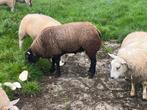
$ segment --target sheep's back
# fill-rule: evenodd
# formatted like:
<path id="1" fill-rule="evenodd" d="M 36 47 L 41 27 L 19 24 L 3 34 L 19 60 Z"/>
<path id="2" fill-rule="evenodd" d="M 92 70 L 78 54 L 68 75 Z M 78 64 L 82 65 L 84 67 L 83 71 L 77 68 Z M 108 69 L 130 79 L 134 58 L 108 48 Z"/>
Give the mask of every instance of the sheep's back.
<path id="1" fill-rule="evenodd" d="M 20 25 L 20 29 L 18 30 L 23 31 L 28 33 L 25 34 L 27 34 L 33 38 L 34 39 L 44 28 L 54 26 L 61 25 L 61 23 L 50 17 L 45 15 L 39 14 L 29 14 L 25 16 L 22 20 Z"/>
<path id="2" fill-rule="evenodd" d="M 132 46 L 133 43 L 145 41 L 147 40 L 147 36 L 146 38 L 147 34 L 146 32 L 133 32 L 127 35 L 127 36 L 123 41 L 121 45 L 121 47 L 125 47 L 131 44 Z"/>
<path id="3" fill-rule="evenodd" d="M 118 52 L 118 56 L 119 56 L 124 59 L 127 63 L 129 68 L 134 72 L 131 73 L 135 75 L 133 76 L 144 78 L 142 79 L 147 79 L 147 33 L 143 32 L 134 32 L 136 33 L 132 33 L 127 36 L 122 43 L 122 45 Z"/>
<path id="4" fill-rule="evenodd" d="M 98 48 L 99 46 L 99 44 L 100 40 L 99 35 L 96 29 L 92 24 L 88 23 L 85 23 L 79 22 L 77 23 L 70 23 L 60 26 L 56 26 L 49 29 L 48 32 L 51 32 L 51 36 L 49 37 L 53 37 L 53 40 L 54 38 L 57 45 L 57 47 L 61 49 L 62 51 L 69 52 L 73 52 L 79 49 L 80 48 L 86 48 L 91 45 L 88 44 L 95 44 L 96 41 L 97 46 L 94 48 Z"/>
<path id="5" fill-rule="evenodd" d="M 41 44 L 42 49 L 44 49 L 44 54 L 43 52 L 42 56 L 45 55 L 44 57 L 50 56 L 50 57 L 57 54 L 61 54 L 65 52 L 66 53 L 70 53 L 75 52 L 81 48 L 85 49 L 91 47 L 92 47 L 93 50 L 98 50 L 100 46 L 100 39 L 99 34 L 97 30 L 92 24 L 88 23 L 79 22 L 77 23 L 70 23 L 58 26 L 54 26 L 54 27 L 44 29 L 41 33 L 37 38 L 36 42 L 38 41 L 41 43 L 38 43 L 40 46 Z M 32 46 L 37 44 L 33 42 L 34 43 Z M 46 51 L 50 50 L 49 51 L 49 52 Z"/>

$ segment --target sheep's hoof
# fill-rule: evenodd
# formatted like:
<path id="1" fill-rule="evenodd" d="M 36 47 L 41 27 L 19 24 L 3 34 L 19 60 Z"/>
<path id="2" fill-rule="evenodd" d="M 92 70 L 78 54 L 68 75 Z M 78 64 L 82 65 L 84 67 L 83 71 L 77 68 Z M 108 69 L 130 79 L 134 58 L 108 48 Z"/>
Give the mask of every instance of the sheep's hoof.
<path id="1" fill-rule="evenodd" d="M 57 78 L 61 76 L 61 74 L 57 74 L 55 73 L 54 77 Z"/>
<path id="2" fill-rule="evenodd" d="M 92 79 L 93 79 L 93 76 L 90 76 L 87 78 Z"/>
<path id="3" fill-rule="evenodd" d="M 130 95 L 131 99 L 132 98 L 136 97 L 136 95 Z"/>
<path id="4" fill-rule="evenodd" d="M 88 74 L 88 78 L 91 79 L 95 76 L 92 74 Z"/>
<path id="5" fill-rule="evenodd" d="M 143 101 L 147 101 L 147 94 L 143 94 L 142 99 Z"/>
<path id="6" fill-rule="evenodd" d="M 130 97 L 132 97 L 132 98 L 136 96 L 137 95 L 133 92 L 130 92 Z"/>

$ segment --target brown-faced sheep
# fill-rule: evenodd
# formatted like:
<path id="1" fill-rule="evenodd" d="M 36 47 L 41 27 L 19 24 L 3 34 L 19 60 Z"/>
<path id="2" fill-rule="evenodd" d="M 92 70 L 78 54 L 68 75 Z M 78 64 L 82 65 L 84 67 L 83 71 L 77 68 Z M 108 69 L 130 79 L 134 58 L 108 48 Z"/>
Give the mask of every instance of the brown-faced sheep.
<path id="1" fill-rule="evenodd" d="M 22 48 L 23 40 L 23 39 L 29 35 L 33 40 L 35 39 L 44 28 L 54 26 L 61 25 L 61 23 L 50 17 L 45 15 L 39 14 L 27 14 L 21 21 L 19 28 L 19 46 L 20 50 Z"/>
<path id="2" fill-rule="evenodd" d="M 56 65 L 56 72 L 55 76 L 57 77 L 60 76 L 60 68 L 59 64 L 60 58 L 63 54 L 68 53 L 75 53 L 83 51 L 85 51 L 91 61 L 91 64 L 89 70 L 89 77 L 91 78 L 94 76 L 96 67 L 96 54 L 100 47 L 101 46 L 100 33 L 96 28 L 95 26 L 88 22 L 76 22 L 74 23 L 70 23 L 58 26 L 56 26 L 49 28 L 45 28 L 38 37 L 34 40 L 32 44 L 26 53 L 26 57 L 29 62 L 36 62 L 39 57 L 48 58 L 52 58 L 52 69 L 54 72 L 55 68 L 55 63 Z"/>
<path id="3" fill-rule="evenodd" d="M 131 90 L 130 94 L 131 96 L 135 96 L 135 83 L 141 81 L 143 86 L 143 94 L 142 98 L 147 100 L 147 95 L 146 91 L 147 85 L 146 79 L 147 81 L 147 33 L 145 32 L 132 32 L 134 33 L 130 33 L 123 41 L 121 45 L 121 47 L 118 52 L 117 56 L 110 54 L 111 57 L 114 58 L 111 63 L 111 74 L 110 74 L 112 78 L 116 78 L 115 79 L 125 75 L 131 79 Z"/>

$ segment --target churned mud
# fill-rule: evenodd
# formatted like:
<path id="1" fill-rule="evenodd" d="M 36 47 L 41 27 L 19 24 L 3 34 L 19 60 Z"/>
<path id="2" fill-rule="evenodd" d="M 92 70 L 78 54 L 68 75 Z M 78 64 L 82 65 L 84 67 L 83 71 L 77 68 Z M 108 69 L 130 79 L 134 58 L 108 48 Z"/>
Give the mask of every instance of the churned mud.
<path id="1" fill-rule="evenodd" d="M 98 53 L 97 64 L 97 73 L 93 79 L 88 79 L 87 77 L 87 73 L 89 66 L 90 63 L 87 57 L 84 53 L 79 53 L 73 56 L 69 56 L 67 61 L 65 65 L 61 67 L 62 76 L 59 78 L 55 78 L 51 76 L 44 76 L 44 77 L 41 83 L 40 81 L 41 87 L 41 93 L 35 96 L 29 97 L 31 96 L 22 97 L 20 102 L 18 105 L 21 110 L 147 110 L 147 102 L 142 100 L 141 98 L 142 90 L 140 85 L 138 85 L 137 90 L 137 96 L 132 98 L 129 96 L 130 86 L 130 82 L 123 79 L 119 80 L 113 80 L 109 78 L 110 64 L 111 58 L 102 50 Z M 118 46 L 120 45 L 114 42 L 107 42 L 106 45 L 112 47 L 114 52 L 117 51 Z"/>

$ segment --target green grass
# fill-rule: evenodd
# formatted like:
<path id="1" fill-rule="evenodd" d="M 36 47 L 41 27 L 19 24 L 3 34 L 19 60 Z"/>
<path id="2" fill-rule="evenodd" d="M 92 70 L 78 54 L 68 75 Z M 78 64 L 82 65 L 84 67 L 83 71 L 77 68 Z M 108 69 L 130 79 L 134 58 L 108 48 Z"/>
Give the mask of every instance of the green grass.
<path id="1" fill-rule="evenodd" d="M 24 48 L 20 51 L 18 47 L 18 32 L 19 24 L 24 15 L 31 13 L 40 13 L 48 15 L 56 19 L 62 23 L 72 22 L 77 21 L 87 21 L 91 22 L 97 26 L 101 31 L 103 40 L 117 39 L 119 42 L 129 33 L 135 31 L 147 31 L 147 25 L 146 21 L 147 17 L 147 8 L 145 4 L 147 4 L 147 0 L 71 0 L 34 0 L 32 9 L 24 4 L 18 3 L 16 4 L 16 8 L 14 13 L 10 12 L 8 6 L 0 6 L 0 82 L 10 81 L 14 81 L 18 79 L 19 73 L 24 70 L 29 70 L 29 80 L 23 84 L 22 93 L 32 93 L 39 90 L 38 82 L 44 74 L 42 73 L 47 73 L 50 66 L 47 61 L 41 61 L 34 65 L 29 65 L 25 60 L 24 54 L 27 49 L 32 41 L 30 38 L 26 38 Z"/>

